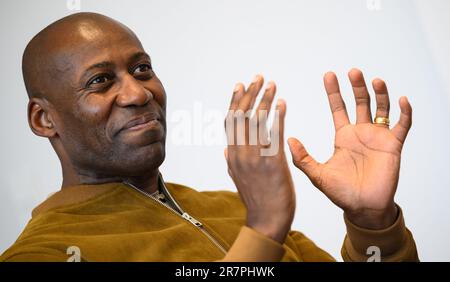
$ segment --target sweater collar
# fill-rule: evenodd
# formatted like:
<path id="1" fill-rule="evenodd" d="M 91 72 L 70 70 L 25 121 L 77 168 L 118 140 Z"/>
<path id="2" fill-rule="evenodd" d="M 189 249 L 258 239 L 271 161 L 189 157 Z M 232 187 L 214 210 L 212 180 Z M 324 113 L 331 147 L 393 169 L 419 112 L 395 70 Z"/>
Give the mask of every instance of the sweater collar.
<path id="1" fill-rule="evenodd" d="M 121 188 L 127 187 L 127 185 L 121 182 L 110 182 L 112 183 L 96 184 L 86 184 L 70 186 L 62 189 L 52 195 L 32 210 L 32 217 L 36 217 L 37 215 L 42 213 L 48 210 L 59 207 L 83 202 L 102 194 Z M 160 185 L 164 185 L 164 182 L 160 173 L 158 183 Z"/>

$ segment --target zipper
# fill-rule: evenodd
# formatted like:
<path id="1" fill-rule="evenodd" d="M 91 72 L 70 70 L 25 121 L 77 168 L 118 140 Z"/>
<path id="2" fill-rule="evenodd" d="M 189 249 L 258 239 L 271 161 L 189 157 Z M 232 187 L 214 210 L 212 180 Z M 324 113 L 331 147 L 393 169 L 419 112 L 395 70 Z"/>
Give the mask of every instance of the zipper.
<path id="1" fill-rule="evenodd" d="M 205 235 L 219 250 L 225 254 L 227 253 L 226 249 L 206 230 L 201 222 L 197 220 L 182 209 L 178 204 L 173 198 L 170 193 L 165 186 L 160 175 L 159 182 L 161 183 L 165 193 L 168 195 L 179 211 L 177 211 L 167 204 L 160 201 L 151 195 L 146 192 L 139 189 L 132 184 L 125 181 L 123 183 L 131 187 L 135 190 L 167 208 L 168 209 L 185 220 L 189 222 L 193 225 Z"/>

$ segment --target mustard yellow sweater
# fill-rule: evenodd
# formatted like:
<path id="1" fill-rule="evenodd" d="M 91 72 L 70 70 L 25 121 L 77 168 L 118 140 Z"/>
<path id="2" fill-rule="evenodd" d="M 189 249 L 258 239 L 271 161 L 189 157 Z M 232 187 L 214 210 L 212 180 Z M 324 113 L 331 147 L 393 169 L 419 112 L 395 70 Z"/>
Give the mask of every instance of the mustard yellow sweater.
<path id="1" fill-rule="evenodd" d="M 15 243 L 1 255 L 0 261 L 67 261 L 72 254 L 67 252 L 69 247 L 74 246 L 79 249 L 81 261 L 298 261 L 334 261 L 333 257 L 318 247 L 302 233 L 295 231 L 290 231 L 283 246 L 246 226 L 245 219 L 246 210 L 237 193 L 225 191 L 202 192 L 177 184 L 165 183 L 166 188 L 178 205 L 181 211 L 171 210 L 162 204 L 122 183 L 109 183 L 97 185 L 82 185 L 65 188 L 53 195 L 33 210 L 31 219 Z M 366 251 L 369 246 L 379 246 L 383 261 L 412 261 L 419 260 L 412 234 L 406 229 L 401 211 L 397 220 L 391 227 L 384 230 L 368 230 L 357 227 L 345 219 L 347 234 L 342 249 L 343 259 L 347 261 L 367 261 Z"/>

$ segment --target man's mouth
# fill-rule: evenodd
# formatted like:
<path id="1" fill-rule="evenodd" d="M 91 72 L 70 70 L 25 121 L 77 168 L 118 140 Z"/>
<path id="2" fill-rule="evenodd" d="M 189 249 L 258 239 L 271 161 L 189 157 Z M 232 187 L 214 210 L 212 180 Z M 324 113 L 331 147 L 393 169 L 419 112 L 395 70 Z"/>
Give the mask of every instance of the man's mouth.
<path id="1" fill-rule="evenodd" d="M 157 115 L 153 114 L 146 114 L 141 116 L 140 116 L 133 119 L 126 123 L 121 130 L 122 131 L 134 131 L 139 130 L 145 128 L 149 128 L 154 127 L 160 125 L 160 123 Z"/>

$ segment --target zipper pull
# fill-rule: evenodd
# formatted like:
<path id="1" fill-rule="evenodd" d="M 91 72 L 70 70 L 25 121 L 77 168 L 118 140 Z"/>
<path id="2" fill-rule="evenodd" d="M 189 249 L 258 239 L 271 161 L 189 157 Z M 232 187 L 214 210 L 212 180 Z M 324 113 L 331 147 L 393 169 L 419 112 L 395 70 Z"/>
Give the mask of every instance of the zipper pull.
<path id="1" fill-rule="evenodd" d="M 182 215 L 183 218 L 187 220 L 195 226 L 200 227 L 202 226 L 202 223 L 198 221 L 187 213 L 185 211 Z"/>

